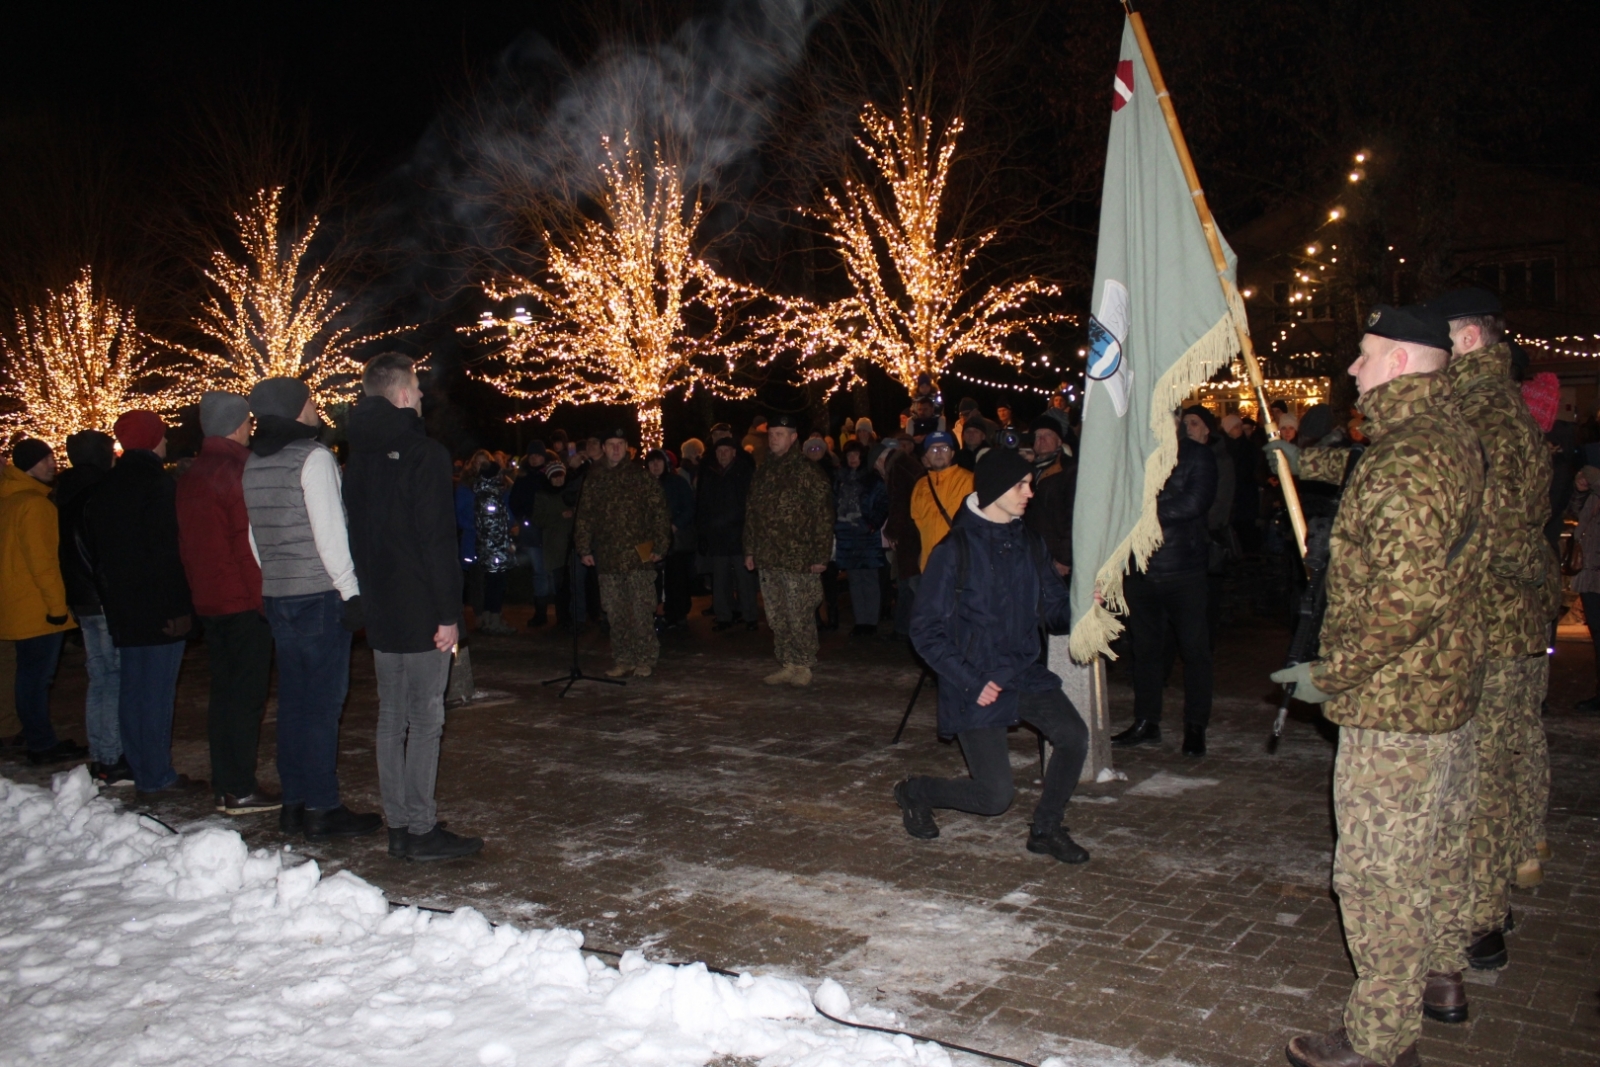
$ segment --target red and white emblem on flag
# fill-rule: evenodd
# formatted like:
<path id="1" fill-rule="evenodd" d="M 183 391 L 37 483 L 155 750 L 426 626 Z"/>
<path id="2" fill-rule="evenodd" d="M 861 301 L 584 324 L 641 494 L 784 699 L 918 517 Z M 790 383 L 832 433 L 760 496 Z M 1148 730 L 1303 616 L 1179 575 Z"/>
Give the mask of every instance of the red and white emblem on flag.
<path id="1" fill-rule="evenodd" d="M 1113 86 L 1114 90 L 1113 105 L 1113 112 L 1118 111 L 1130 101 L 1134 94 L 1134 81 L 1133 64 L 1131 60 L 1120 60 L 1115 71 Z"/>

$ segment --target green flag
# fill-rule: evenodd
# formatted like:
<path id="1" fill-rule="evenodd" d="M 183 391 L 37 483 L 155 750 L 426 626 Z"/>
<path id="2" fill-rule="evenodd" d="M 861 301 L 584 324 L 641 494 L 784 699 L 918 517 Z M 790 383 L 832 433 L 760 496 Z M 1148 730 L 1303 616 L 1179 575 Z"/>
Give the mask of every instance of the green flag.
<path id="1" fill-rule="evenodd" d="M 1106 652 L 1122 626 L 1111 612 L 1123 612 L 1122 580 L 1130 565 L 1142 567 L 1162 541 L 1155 500 L 1177 460 L 1174 409 L 1240 350 L 1234 315 L 1243 320 L 1243 307 L 1225 297 L 1192 194 L 1131 24 L 1126 21 L 1115 78 L 1089 333 L 1089 348 L 1073 531 L 1071 652 L 1081 663 Z M 1234 257 L 1224 242 L 1231 291 Z M 1095 605 L 1097 591 L 1106 607 Z"/>

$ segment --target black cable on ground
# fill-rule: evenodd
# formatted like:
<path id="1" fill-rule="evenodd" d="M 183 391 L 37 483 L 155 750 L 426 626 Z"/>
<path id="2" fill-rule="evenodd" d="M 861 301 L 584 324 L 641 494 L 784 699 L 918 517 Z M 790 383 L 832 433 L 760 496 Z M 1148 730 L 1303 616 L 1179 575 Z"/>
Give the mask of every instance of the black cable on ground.
<path id="1" fill-rule="evenodd" d="M 958 1044 L 931 1036 L 900 1029 L 854 1022 L 834 1016 L 813 1003 L 813 1007 L 821 1016 L 839 1025 L 896 1036 L 905 1036 L 913 1040 L 936 1044 L 946 1049 L 1020 1067 L 1040 1067 L 1032 1062 Z M 454 913 L 453 909 L 437 908 L 389 900 L 390 908 L 413 907 L 420 911 L 449 915 Z M 586 944 L 581 951 L 620 959 L 624 953 L 620 950 L 595 947 Z M 742 977 L 740 973 L 706 963 L 705 968 L 711 973 L 737 980 Z M 692 965 L 675 961 L 650 961 L 673 967 L 683 967 Z M 491 921 L 490 926 L 500 925 Z"/>

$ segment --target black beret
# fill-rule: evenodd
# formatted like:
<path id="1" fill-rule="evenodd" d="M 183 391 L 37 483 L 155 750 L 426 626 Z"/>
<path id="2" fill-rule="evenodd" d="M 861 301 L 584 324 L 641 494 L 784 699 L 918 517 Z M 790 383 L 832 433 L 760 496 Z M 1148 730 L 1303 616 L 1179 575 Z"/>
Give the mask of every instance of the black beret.
<path id="1" fill-rule="evenodd" d="M 633 432 L 625 427 L 618 426 L 609 429 L 600 434 L 602 442 L 612 439 L 620 439 L 632 445 L 633 439 Z"/>
<path id="2" fill-rule="evenodd" d="M 1503 314 L 1503 306 L 1499 296 L 1478 286 L 1448 291 L 1428 302 L 1425 306 L 1441 315 L 1447 320 L 1473 316 L 1498 316 Z"/>
<path id="3" fill-rule="evenodd" d="M 769 430 L 773 428 L 789 428 L 798 432 L 803 429 L 801 421 L 797 415 L 786 413 L 780 413 L 769 417 L 767 421 Z"/>
<path id="4" fill-rule="evenodd" d="M 1396 341 L 1423 345 L 1448 352 L 1452 349 L 1448 321 L 1438 311 L 1419 305 L 1408 305 L 1401 307 L 1379 304 L 1374 306 L 1367 316 L 1364 332 Z"/>

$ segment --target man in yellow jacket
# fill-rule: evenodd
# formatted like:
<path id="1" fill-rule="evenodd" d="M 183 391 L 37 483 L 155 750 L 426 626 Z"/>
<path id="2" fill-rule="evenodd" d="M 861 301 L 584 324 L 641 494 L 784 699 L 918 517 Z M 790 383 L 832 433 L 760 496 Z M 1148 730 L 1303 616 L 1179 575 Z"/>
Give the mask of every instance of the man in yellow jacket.
<path id="1" fill-rule="evenodd" d="M 56 461 L 48 444 L 25 438 L 14 446 L 10 463 L 0 475 L 0 590 L 0 639 L 15 642 L 15 700 L 30 763 L 45 764 L 84 758 L 88 751 L 71 740 L 58 739 L 50 722 L 49 694 L 66 631 L 74 627 L 66 603 L 65 589 L 59 565 L 59 527 L 56 507 L 49 498 L 49 484 L 56 475 Z"/>
<path id="2" fill-rule="evenodd" d="M 928 435 L 924 441 L 926 473 L 914 488 L 910 504 L 911 516 L 919 531 L 921 543 L 921 568 L 925 570 L 933 549 L 949 532 L 952 521 L 974 488 L 974 473 L 954 464 L 956 439 L 947 431 L 937 431 Z"/>

